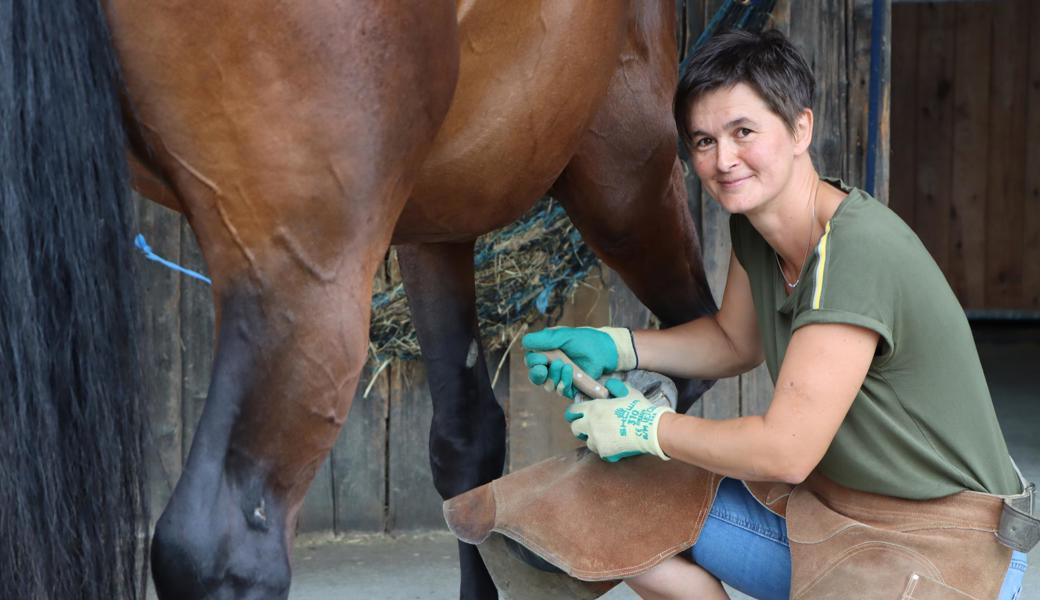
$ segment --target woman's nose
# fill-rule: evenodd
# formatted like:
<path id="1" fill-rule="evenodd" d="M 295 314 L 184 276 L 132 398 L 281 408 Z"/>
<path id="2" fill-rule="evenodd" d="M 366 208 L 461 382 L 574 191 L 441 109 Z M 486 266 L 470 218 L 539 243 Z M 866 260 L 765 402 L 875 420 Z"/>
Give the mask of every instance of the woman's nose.
<path id="1" fill-rule="evenodd" d="M 726 172 L 732 169 L 738 163 L 737 150 L 733 144 L 722 141 L 718 141 L 716 148 L 716 169 L 722 172 Z"/>

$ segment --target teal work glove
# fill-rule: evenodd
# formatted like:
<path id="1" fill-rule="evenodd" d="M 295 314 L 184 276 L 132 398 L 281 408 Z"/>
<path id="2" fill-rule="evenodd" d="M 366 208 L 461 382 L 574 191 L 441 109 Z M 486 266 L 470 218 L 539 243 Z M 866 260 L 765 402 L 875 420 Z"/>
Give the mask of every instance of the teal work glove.
<path id="1" fill-rule="evenodd" d="M 557 327 L 526 334 L 521 343 L 530 351 L 525 357 L 525 363 L 529 370 L 528 375 L 533 384 L 544 386 L 548 390 L 554 390 L 569 398 L 574 398 L 573 369 L 559 360 L 549 363 L 548 359 L 536 351 L 560 350 L 593 379 L 599 379 L 605 372 L 624 371 L 636 368 L 638 362 L 631 331 L 626 328 Z"/>
<path id="2" fill-rule="evenodd" d="M 565 417 L 570 424 L 572 432 L 577 438 L 586 442 L 589 449 L 608 462 L 616 462 L 624 458 L 644 454 L 653 454 L 664 460 L 669 460 L 659 445 L 657 434 L 661 416 L 673 409 L 652 404 L 639 391 L 627 388 L 619 379 L 610 379 L 604 384 L 614 398 L 594 400 L 572 404 L 565 413 Z"/>

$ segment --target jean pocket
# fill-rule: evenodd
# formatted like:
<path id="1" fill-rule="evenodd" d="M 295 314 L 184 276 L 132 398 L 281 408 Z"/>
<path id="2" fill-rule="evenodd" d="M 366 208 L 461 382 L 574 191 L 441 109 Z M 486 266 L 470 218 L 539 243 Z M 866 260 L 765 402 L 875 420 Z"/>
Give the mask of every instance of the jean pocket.
<path id="1" fill-rule="evenodd" d="M 926 575 L 915 572 L 909 577 L 900 600 L 980 600 L 975 597 L 954 588 Z"/>

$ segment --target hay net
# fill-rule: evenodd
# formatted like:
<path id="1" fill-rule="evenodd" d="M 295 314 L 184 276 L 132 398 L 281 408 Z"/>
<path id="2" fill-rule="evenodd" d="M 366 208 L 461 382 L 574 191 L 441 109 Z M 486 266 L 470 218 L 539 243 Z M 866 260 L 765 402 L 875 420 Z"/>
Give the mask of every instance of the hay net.
<path id="1" fill-rule="evenodd" d="M 558 318 L 564 305 L 594 269 L 599 267 L 598 259 L 584 243 L 560 204 L 551 197 L 542 199 L 519 220 L 508 226 L 480 237 L 476 244 L 474 255 L 478 320 L 485 350 L 494 351 L 507 347 L 521 331 L 536 320 L 547 320 L 550 325 Z M 384 290 L 373 294 L 369 352 L 371 360 L 377 364 L 396 359 L 413 360 L 420 358 L 420 349 L 411 323 L 407 299 L 395 265 L 396 253 L 391 249 L 381 281 L 375 283 Z"/>

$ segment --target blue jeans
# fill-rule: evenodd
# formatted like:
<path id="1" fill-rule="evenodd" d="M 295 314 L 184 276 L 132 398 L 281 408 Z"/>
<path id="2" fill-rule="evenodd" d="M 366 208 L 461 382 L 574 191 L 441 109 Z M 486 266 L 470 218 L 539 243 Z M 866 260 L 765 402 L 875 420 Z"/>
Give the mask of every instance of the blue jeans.
<path id="1" fill-rule="evenodd" d="M 718 493 L 696 544 L 681 555 L 702 567 L 722 582 L 758 600 L 786 600 L 789 594 L 791 567 L 791 558 L 785 519 L 774 514 L 761 505 L 738 480 L 726 478 L 721 481 Z M 1014 552 L 998 600 L 1017 600 L 1027 565 L 1026 554 Z"/>

